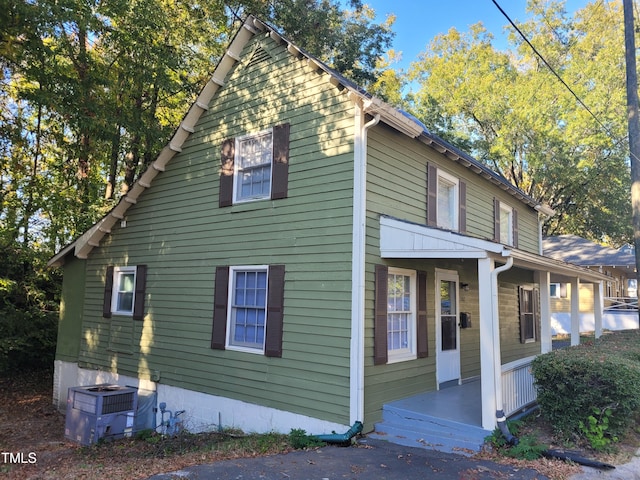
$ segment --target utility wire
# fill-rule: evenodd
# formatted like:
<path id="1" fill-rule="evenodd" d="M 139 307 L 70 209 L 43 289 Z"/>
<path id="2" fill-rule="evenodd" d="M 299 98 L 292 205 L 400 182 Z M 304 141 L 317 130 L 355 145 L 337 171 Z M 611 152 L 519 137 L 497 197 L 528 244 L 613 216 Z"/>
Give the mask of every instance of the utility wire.
<path id="1" fill-rule="evenodd" d="M 597 117 L 581 99 L 565 81 L 560 76 L 550 64 L 546 60 L 544 57 L 535 47 L 498 3 L 496 0 L 491 0 L 494 4 L 522 38 L 530 47 L 533 51 L 547 67 L 551 72 L 566 88 L 574 97 L 581 106 L 587 111 L 609 136 L 612 140 L 616 137 L 610 131 Z"/>

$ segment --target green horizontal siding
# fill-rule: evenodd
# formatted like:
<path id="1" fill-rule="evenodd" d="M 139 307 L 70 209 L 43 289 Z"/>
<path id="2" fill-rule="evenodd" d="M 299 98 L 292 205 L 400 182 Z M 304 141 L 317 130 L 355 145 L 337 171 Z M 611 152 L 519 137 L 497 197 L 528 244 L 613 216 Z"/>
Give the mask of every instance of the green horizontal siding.
<path id="1" fill-rule="evenodd" d="M 77 362 L 80 350 L 80 345 L 82 334 L 82 314 L 84 305 L 85 281 L 85 261 L 69 255 L 65 259 L 63 274 L 63 279 L 55 358 L 62 361 Z"/>
<path id="2" fill-rule="evenodd" d="M 116 226 L 89 258 L 84 315 L 85 338 L 81 354 L 84 364 L 146 378 L 159 373 L 160 381 L 172 385 L 295 412 L 341 423 L 349 422 L 351 271 L 353 156 L 353 108 L 349 100 L 328 82 L 328 77 L 313 72 L 306 63 L 292 57 L 271 39 L 259 36 L 246 47 L 242 59 L 216 95 L 185 145 L 127 214 L 127 228 Z M 284 264 L 286 269 L 282 359 L 234 351 L 222 351 L 210 349 L 216 266 Z M 256 132 L 284 122 L 290 123 L 289 197 L 283 200 L 254 202 L 218 208 L 220 145 L 224 139 Z M 146 315 L 142 322 L 123 317 L 108 320 L 101 317 L 104 277 L 107 265 L 147 264 Z M 259 41 L 272 54 L 265 64 L 249 67 L 245 59 Z"/>

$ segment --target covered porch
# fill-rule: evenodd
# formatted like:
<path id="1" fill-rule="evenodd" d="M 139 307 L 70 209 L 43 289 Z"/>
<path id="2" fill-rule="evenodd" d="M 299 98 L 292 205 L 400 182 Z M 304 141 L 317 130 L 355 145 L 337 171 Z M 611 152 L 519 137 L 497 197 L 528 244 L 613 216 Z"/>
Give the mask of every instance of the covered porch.
<path id="1" fill-rule="evenodd" d="M 422 393 L 388 403 L 383 408 L 383 421 L 376 425 L 374 436 L 407 446 L 419 446 L 458 453 L 474 453 L 480 450 L 487 435 L 492 433 L 482 427 L 482 410 L 481 383 L 478 377 L 460 384 Z M 506 416 L 511 417 L 527 411 L 534 406 L 536 397 L 530 367 L 533 357 L 506 365 L 502 368 L 503 400 Z"/>
<path id="2" fill-rule="evenodd" d="M 486 436 L 508 417 L 535 403 L 536 394 L 530 369 L 531 362 L 536 355 L 551 351 L 550 275 L 554 274 L 594 285 L 595 311 L 596 322 L 602 324 L 602 283 L 607 278 L 599 273 L 493 242 L 383 216 L 380 219 L 380 256 L 386 259 L 445 260 L 472 261 L 478 277 L 473 283 L 477 290 L 474 295 L 477 299 L 477 328 L 479 332 L 479 376 L 465 379 L 462 374 L 453 382 L 445 382 L 438 377 L 440 369 L 436 368 L 436 390 L 387 403 L 383 410 L 383 422 L 375 427 L 377 433 L 393 441 L 405 438 L 410 444 L 423 443 L 425 447 L 453 451 L 457 449 L 478 451 Z M 501 322 L 512 321 L 518 316 L 516 300 L 508 319 L 501 319 L 505 307 L 499 301 L 501 275 L 514 267 L 529 275 L 536 287 L 536 308 L 539 313 L 535 344 L 522 341 L 521 347 L 511 346 L 511 353 L 505 357 L 501 344 Z M 441 339 L 440 322 L 436 321 L 436 338 Z M 436 364 L 444 362 L 436 353 Z M 514 348 L 521 348 L 522 355 L 518 355 Z M 407 422 L 400 421 L 406 416 Z"/>

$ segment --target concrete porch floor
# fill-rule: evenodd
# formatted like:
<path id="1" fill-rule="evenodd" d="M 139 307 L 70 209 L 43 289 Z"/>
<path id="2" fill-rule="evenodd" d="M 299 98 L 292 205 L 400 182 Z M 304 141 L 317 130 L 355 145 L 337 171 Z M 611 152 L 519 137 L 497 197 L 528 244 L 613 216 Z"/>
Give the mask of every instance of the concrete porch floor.
<path id="1" fill-rule="evenodd" d="M 383 406 L 382 422 L 375 425 L 375 432 L 369 435 L 377 438 L 404 445 L 457 453 L 472 454 L 481 450 L 485 438 L 492 432 L 483 429 L 481 425 L 481 392 L 480 379 L 430 392 L 423 393 L 388 403 Z"/>
<path id="2" fill-rule="evenodd" d="M 481 396 L 481 387 L 479 378 L 459 385 L 451 386 L 435 391 L 423 393 L 397 401 L 389 402 L 389 406 L 415 412 L 422 414 L 453 421 L 468 425 L 482 427 Z"/>

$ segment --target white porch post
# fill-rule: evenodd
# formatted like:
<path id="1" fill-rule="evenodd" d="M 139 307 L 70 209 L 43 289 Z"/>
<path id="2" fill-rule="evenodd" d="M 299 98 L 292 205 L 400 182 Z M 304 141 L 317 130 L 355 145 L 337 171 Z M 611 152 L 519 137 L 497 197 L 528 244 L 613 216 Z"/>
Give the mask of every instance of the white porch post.
<path id="1" fill-rule="evenodd" d="M 572 278 L 570 283 L 571 287 L 571 344 L 572 346 L 580 344 L 580 328 L 579 305 L 579 280 L 576 276 L 576 278 Z"/>
<path id="2" fill-rule="evenodd" d="M 550 273 L 543 271 L 536 271 L 537 282 L 538 282 L 540 289 L 540 329 L 541 353 L 546 353 L 552 350 L 551 317 L 550 292 Z"/>
<path id="3" fill-rule="evenodd" d="M 494 269 L 494 261 L 490 258 L 480 258 L 478 262 L 479 310 L 481 384 L 481 395 L 482 427 L 486 430 L 493 430 L 496 426 L 496 418 L 495 414 L 496 408 L 495 386 L 496 376 L 495 365 L 494 359 L 495 347 L 493 343 L 494 335 L 494 329 L 499 329 L 498 318 L 493 319 L 492 302 L 491 273 Z M 500 355 L 499 348 L 497 354 Z"/>
<path id="4" fill-rule="evenodd" d="M 598 282 L 593 284 L 593 303 L 595 327 L 595 337 L 598 338 L 602 335 L 602 325 L 603 307 L 604 309 L 603 300 L 603 286 L 602 282 Z"/>

